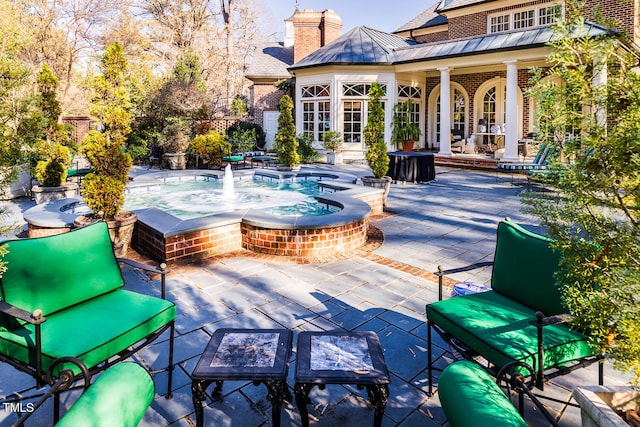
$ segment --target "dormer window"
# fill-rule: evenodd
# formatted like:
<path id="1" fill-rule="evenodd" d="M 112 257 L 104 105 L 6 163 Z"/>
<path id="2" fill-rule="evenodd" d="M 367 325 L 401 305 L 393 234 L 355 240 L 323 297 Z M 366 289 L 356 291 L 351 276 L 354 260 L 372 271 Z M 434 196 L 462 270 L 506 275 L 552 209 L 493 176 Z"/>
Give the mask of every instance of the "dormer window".
<path id="1" fill-rule="evenodd" d="M 557 20 L 562 18 L 562 7 L 559 5 L 555 5 L 533 8 L 519 9 L 506 13 L 502 12 L 498 14 L 492 14 L 488 16 L 488 33 L 495 33 L 513 30 L 519 30 L 543 26 L 547 26 L 552 24 Z"/>

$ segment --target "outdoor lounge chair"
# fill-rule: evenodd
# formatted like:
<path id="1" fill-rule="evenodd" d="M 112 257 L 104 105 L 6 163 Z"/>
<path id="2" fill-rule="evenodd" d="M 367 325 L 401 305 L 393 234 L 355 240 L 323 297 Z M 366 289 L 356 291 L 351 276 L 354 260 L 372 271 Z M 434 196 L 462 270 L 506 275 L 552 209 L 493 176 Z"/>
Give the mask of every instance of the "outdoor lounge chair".
<path id="1" fill-rule="evenodd" d="M 55 389 L 64 390 L 82 376 L 86 382 L 91 376 L 127 358 L 168 331 L 168 380 L 167 397 L 171 397 L 174 323 L 177 309 L 173 303 L 164 299 L 166 267 L 159 268 L 115 257 L 106 223 L 100 222 L 68 233 L 39 238 L 10 240 L 2 243 L 8 251 L 4 258 L 6 269 L 0 281 L 0 360 L 35 378 L 39 387 L 48 384 Z M 161 275 L 161 298 L 137 293 L 123 289 L 124 281 L 118 262 L 125 262 L 139 268 Z M 59 395 L 55 392 L 54 421 L 58 419 Z"/>
<path id="2" fill-rule="evenodd" d="M 539 150 L 531 163 L 509 162 L 502 162 L 497 164 L 496 172 L 501 172 L 514 174 L 515 173 L 520 173 L 529 174 L 546 170 L 549 162 L 554 153 L 554 149 L 545 144 L 540 144 Z M 513 181 L 513 174 L 512 176 L 512 183 Z"/>
<path id="3" fill-rule="evenodd" d="M 551 247 L 552 240 L 528 231 L 505 219 L 498 225 L 490 291 L 451 298 L 426 305 L 428 344 L 428 373 L 430 394 L 433 386 L 434 357 L 432 331 L 436 332 L 462 357 L 475 360 L 479 355 L 484 361 L 485 368 L 495 376 L 503 367 L 518 363 L 517 370 L 531 376 L 533 385 L 543 390 L 545 380 L 564 374 L 602 360 L 601 354 L 589 344 L 589 337 L 567 323 L 568 318 L 554 274 L 559 268 L 560 254 Z M 603 369 L 599 363 L 599 384 L 603 383 Z M 440 287 L 442 287 L 442 274 L 440 274 Z"/>

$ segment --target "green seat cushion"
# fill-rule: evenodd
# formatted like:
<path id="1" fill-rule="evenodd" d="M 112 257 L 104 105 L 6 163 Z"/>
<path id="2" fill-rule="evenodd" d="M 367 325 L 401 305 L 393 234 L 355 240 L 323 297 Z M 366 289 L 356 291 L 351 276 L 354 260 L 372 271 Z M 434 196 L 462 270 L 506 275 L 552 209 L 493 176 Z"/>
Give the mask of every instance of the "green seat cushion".
<path id="1" fill-rule="evenodd" d="M 9 251 L 4 258 L 8 268 L 1 278 L 1 291 L 0 298 L 13 305 L 29 312 L 39 309 L 47 316 L 57 311 L 119 288 L 125 283 L 113 251 L 106 224 L 101 222 L 67 233 L 39 238 L 10 240 L 4 243 Z"/>
<path id="2" fill-rule="evenodd" d="M 224 161 L 229 162 L 239 162 L 244 160 L 244 157 L 242 156 L 225 156 L 221 159 Z"/>
<path id="3" fill-rule="evenodd" d="M 500 368 L 510 361 L 522 361 L 537 369 L 537 328 L 528 322 L 535 319 L 535 310 L 493 291 L 479 293 L 456 297 L 429 304 L 426 310 L 428 320 L 450 334 Z M 589 345 L 587 336 L 573 330 L 564 325 L 551 325 L 545 327 L 543 337 L 544 359 L 544 368 L 561 366 L 575 360 L 596 354 Z"/>
<path id="4" fill-rule="evenodd" d="M 45 322 L 41 324 L 42 336 L 43 370 L 47 370 L 52 361 L 63 356 L 74 356 L 83 361 L 87 367 L 91 368 L 141 340 L 175 319 L 176 309 L 172 302 L 155 297 L 120 289 L 50 315 Z M 0 354 L 7 354 L 25 363 L 35 366 L 35 353 L 33 349 L 35 341 L 34 327 L 30 324 L 22 324 L 10 330 L 0 330 Z M 73 369 L 75 373 L 79 373 L 73 364 L 64 366 Z M 60 366 L 53 374 L 59 374 Z"/>
<path id="5" fill-rule="evenodd" d="M 462 361 L 448 365 L 443 371 L 440 377 L 438 391 L 440 401 L 449 423 L 453 427 L 466 427 L 470 426 L 479 427 L 506 427 L 519 426 L 526 427 L 527 425 L 514 406 L 490 376 L 479 366 L 472 362 Z"/>
<path id="6" fill-rule="evenodd" d="M 498 226 L 496 247 L 491 282 L 491 287 L 496 291 L 524 305 L 540 311 L 549 316 L 566 312 L 559 289 L 556 284 L 555 274 L 559 269 L 560 253 L 551 248 L 552 240 L 528 231 L 514 223 L 507 221 L 501 221 Z"/>
<path id="7" fill-rule="evenodd" d="M 154 396 L 154 384 L 146 370 L 139 365 L 129 362 L 124 362 L 115 365 L 104 372 L 94 382 L 80 397 L 55 426 L 60 427 L 109 427 L 113 426 L 136 427 L 143 417 Z"/>

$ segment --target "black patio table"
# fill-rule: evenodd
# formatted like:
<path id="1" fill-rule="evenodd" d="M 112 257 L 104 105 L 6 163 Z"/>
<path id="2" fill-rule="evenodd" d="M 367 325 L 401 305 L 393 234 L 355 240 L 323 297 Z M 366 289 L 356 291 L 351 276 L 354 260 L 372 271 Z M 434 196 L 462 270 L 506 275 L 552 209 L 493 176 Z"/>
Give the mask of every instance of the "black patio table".
<path id="1" fill-rule="evenodd" d="M 388 153 L 390 161 L 389 166 L 389 174 L 394 181 L 399 181 L 415 183 L 416 182 L 428 182 L 434 180 L 436 175 L 435 172 L 434 153 L 397 151 Z"/>
<path id="2" fill-rule="evenodd" d="M 328 384 L 351 384 L 356 385 L 358 389 L 366 388 L 371 403 L 375 410 L 374 419 L 374 427 L 380 427 L 388 397 L 389 375 L 378 337 L 374 331 L 341 332 L 300 332 L 298 337 L 294 392 L 303 427 L 309 427 L 309 417 L 307 407 L 309 393 L 315 385 L 322 389 Z"/>
<path id="3" fill-rule="evenodd" d="M 206 390 L 212 382 L 217 383 L 211 397 L 218 399 L 222 392 L 222 388 L 224 380 L 252 380 L 254 385 L 265 384 L 268 392 L 267 399 L 272 403 L 272 424 L 279 427 L 282 404 L 284 400 L 291 401 L 292 397 L 286 382 L 292 342 L 292 331 L 284 329 L 239 329 L 223 328 L 215 331 L 205 349 L 192 374 L 192 398 L 196 414 L 196 426 L 203 427 L 204 417 L 202 404 L 206 399 Z"/>

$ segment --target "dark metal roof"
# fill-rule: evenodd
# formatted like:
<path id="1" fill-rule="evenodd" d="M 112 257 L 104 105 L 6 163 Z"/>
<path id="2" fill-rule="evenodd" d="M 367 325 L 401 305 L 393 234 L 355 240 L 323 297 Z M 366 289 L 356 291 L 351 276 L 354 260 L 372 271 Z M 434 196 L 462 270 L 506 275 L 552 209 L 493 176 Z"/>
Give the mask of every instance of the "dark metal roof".
<path id="1" fill-rule="evenodd" d="M 431 27 L 441 25 L 447 24 L 448 20 L 445 16 L 441 15 L 436 12 L 436 8 L 438 7 L 438 1 L 426 10 L 393 32 L 397 33 L 412 30 Z"/>
<path id="2" fill-rule="evenodd" d="M 461 56 L 505 50 L 511 50 L 536 47 L 542 46 L 554 40 L 554 30 L 548 26 L 539 28 L 486 35 L 481 36 L 442 42 L 429 43 L 402 49 L 396 50 L 396 57 L 394 63 L 400 63 L 411 62 L 428 59 L 440 59 L 450 57 Z M 607 35 L 607 31 L 601 27 L 586 22 L 582 32 L 574 34 L 575 37 Z"/>
<path id="3" fill-rule="evenodd" d="M 288 78 L 291 76 L 287 68 L 292 65 L 294 56 L 293 47 L 284 47 L 284 44 L 280 42 L 272 42 L 258 45 L 245 74 L 247 78 L 273 78 L 277 79 Z"/>
<path id="4" fill-rule="evenodd" d="M 318 50 L 289 68 L 291 70 L 327 65 L 388 65 L 471 55 L 483 53 L 531 48 L 544 46 L 556 38 L 552 27 L 542 27 L 518 31 L 491 34 L 461 39 L 420 44 L 404 38 L 365 27 L 358 27 L 331 43 Z M 599 36 L 610 34 L 605 28 L 586 22 L 581 30 L 574 33 L 574 37 Z"/>
<path id="5" fill-rule="evenodd" d="M 436 10 L 440 12 L 457 9 L 477 4 L 484 3 L 489 3 L 496 0 L 442 0 Z"/>
<path id="6" fill-rule="evenodd" d="M 332 42 L 317 50 L 293 65 L 290 70 L 333 64 L 391 64 L 394 59 L 394 50 L 401 48 L 416 45 L 415 41 L 395 35 L 366 27 L 360 26 L 351 30 Z"/>

